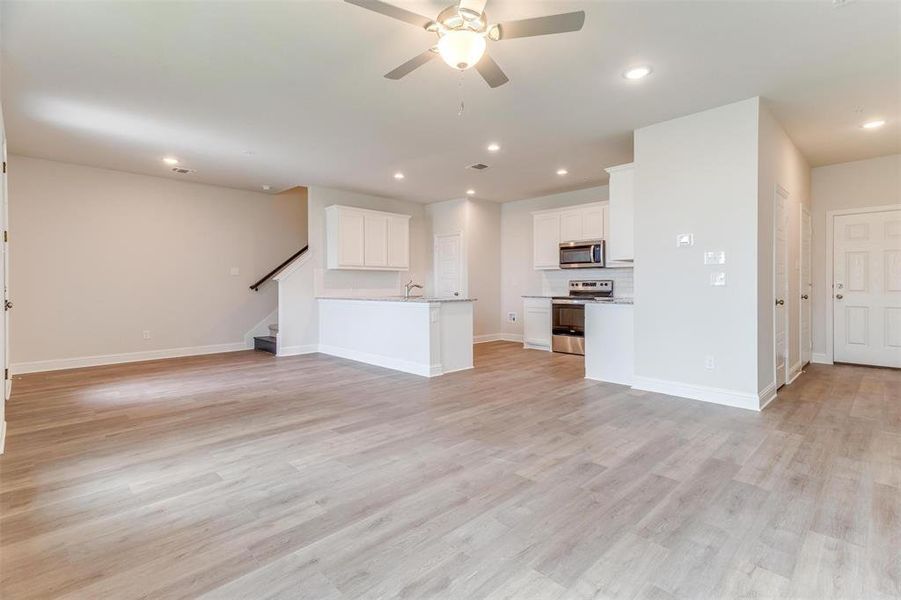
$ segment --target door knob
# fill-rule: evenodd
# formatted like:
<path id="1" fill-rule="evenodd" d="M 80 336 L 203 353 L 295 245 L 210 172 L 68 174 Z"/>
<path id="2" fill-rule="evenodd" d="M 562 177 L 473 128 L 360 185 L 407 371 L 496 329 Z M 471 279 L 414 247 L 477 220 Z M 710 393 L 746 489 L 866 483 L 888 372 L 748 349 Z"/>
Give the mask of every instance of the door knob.
<path id="1" fill-rule="evenodd" d="M 802 294 L 801 297 L 803 300 L 807 300 L 808 299 L 808 295 L 806 294 Z"/>
<path id="2" fill-rule="evenodd" d="M 4 309 L 7 311 L 13 308 L 13 305 L 12 301 L 8 300 L 6 300 L 4 305 Z"/>
<path id="3" fill-rule="evenodd" d="M 784 299 L 776 299 L 775 303 L 779 306 L 784 305 Z"/>
<path id="4" fill-rule="evenodd" d="M 834 297 L 839 300 L 843 299 L 843 295 L 842 294 L 838 294 Z"/>

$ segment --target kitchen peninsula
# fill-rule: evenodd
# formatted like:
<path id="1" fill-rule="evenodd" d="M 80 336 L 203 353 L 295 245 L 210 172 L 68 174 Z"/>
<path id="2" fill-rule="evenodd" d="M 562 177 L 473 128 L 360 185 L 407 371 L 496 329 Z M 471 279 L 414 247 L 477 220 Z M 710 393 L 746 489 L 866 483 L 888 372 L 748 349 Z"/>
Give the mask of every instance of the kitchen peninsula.
<path id="1" fill-rule="evenodd" d="M 319 352 L 426 377 L 432 377 L 473 367 L 473 298 L 382 297 L 378 298 L 344 297 L 321 297 L 317 299 L 319 307 Z"/>

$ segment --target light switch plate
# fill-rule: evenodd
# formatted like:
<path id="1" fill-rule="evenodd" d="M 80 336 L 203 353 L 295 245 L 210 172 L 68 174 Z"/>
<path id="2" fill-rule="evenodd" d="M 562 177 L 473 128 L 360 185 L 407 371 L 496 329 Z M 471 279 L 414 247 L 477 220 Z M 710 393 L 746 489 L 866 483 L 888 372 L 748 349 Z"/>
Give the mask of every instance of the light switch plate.
<path id="1" fill-rule="evenodd" d="M 693 234 L 689 233 L 685 234 L 678 234 L 676 238 L 676 247 L 686 247 L 693 246 Z"/>
<path id="2" fill-rule="evenodd" d="M 711 272 L 710 275 L 710 286 L 726 286 L 726 272 Z"/>
<path id="3" fill-rule="evenodd" d="M 704 264 L 707 265 L 725 264 L 726 260 L 725 253 L 724 251 L 707 251 L 704 255 Z"/>

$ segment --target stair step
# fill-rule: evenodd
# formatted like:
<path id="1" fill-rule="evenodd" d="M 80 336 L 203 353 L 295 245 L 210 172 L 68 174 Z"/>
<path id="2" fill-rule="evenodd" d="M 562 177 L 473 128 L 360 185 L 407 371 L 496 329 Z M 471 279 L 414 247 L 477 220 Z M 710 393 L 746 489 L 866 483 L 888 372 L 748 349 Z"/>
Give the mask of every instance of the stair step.
<path id="1" fill-rule="evenodd" d="M 276 354 L 276 336 L 260 336 L 258 337 L 254 337 L 254 349 L 264 351 L 272 354 Z"/>

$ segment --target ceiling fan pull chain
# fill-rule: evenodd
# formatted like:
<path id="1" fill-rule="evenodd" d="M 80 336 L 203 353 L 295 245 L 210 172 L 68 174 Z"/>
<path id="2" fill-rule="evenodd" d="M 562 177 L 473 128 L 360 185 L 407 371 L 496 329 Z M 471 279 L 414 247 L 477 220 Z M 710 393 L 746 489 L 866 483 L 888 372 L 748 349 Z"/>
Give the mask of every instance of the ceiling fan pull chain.
<path id="1" fill-rule="evenodd" d="M 460 108 L 458 114 L 459 118 L 463 116 L 465 109 L 465 102 L 463 96 L 463 83 L 464 71 L 461 70 L 459 74 L 458 87 L 459 92 L 460 96 Z"/>

